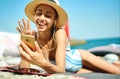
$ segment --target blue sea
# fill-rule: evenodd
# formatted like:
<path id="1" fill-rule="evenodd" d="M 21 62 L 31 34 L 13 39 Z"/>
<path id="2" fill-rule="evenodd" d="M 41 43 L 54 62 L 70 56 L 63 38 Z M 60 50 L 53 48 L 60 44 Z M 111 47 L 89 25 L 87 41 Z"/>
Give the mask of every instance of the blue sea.
<path id="1" fill-rule="evenodd" d="M 113 44 L 120 44 L 120 37 L 116 37 L 114 38 L 110 38 L 98 39 L 86 40 L 86 42 L 87 43 L 74 46 L 71 46 L 72 49 L 77 49 L 75 48 L 81 49 L 85 49 L 85 50 L 96 47 L 101 46 Z"/>

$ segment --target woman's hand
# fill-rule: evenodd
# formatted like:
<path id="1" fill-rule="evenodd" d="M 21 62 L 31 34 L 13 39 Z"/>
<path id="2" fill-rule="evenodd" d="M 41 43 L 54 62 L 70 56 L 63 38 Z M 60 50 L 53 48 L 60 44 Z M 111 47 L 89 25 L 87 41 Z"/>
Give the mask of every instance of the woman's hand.
<path id="1" fill-rule="evenodd" d="M 16 29 L 22 36 L 22 34 L 29 35 L 34 35 L 35 31 L 36 30 L 31 30 L 30 24 L 30 20 L 28 18 L 26 22 L 23 17 L 22 19 L 22 23 L 19 21 L 18 20 L 19 28 L 17 25 Z M 25 59 L 21 54 L 21 59 L 22 59 L 20 63 L 20 67 L 23 68 L 29 68 L 30 67 L 30 63 L 25 60 Z M 19 52 L 23 52 L 21 50 L 21 46 L 19 50 L 21 51 Z"/>
<path id="2" fill-rule="evenodd" d="M 27 22 L 23 19 L 25 18 L 22 18 L 23 26 L 22 23 L 19 21 L 18 20 L 19 28 L 18 26 L 16 27 L 17 31 L 21 34 L 34 35 L 35 31 L 36 30 L 31 30 L 30 24 L 30 20 L 28 19 L 27 18 Z"/>
<path id="3" fill-rule="evenodd" d="M 43 55 L 43 54 L 40 48 L 39 47 L 38 43 L 36 41 L 35 44 L 36 51 L 34 52 L 27 46 L 21 41 L 21 44 L 19 48 L 20 54 L 22 58 L 23 59 L 30 63 L 40 66 L 44 64 L 46 61 L 47 63 L 47 61 Z"/>

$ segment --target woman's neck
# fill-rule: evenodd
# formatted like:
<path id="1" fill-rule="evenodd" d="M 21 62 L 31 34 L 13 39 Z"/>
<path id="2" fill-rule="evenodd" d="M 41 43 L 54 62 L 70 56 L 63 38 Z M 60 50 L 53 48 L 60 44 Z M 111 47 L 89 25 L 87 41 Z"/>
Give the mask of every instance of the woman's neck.
<path id="1" fill-rule="evenodd" d="M 51 41 L 51 39 L 53 35 L 53 32 L 52 34 L 49 30 L 49 33 L 48 31 L 46 32 L 37 32 L 37 37 L 40 42 L 44 44 L 46 44 L 50 39 Z"/>

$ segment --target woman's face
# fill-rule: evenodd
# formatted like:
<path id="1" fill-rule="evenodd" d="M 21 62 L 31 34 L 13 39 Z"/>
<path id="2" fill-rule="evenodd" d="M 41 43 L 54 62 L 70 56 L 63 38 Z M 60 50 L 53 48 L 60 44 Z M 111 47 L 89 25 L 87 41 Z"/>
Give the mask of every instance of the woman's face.
<path id="1" fill-rule="evenodd" d="M 43 5 L 39 5 L 36 9 L 35 16 L 35 20 L 38 31 L 44 31 L 51 28 L 55 20 L 55 16 L 56 16 L 54 8 L 53 8 L 50 6 L 42 4 Z"/>

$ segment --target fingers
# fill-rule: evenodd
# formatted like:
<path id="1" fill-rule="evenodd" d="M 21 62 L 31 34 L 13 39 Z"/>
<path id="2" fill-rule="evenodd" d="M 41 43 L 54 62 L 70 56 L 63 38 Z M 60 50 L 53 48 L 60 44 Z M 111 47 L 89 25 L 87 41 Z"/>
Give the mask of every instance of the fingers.
<path id="1" fill-rule="evenodd" d="M 27 24 L 24 19 L 23 17 L 22 20 L 24 27 L 25 31 L 27 28 Z"/>
<path id="2" fill-rule="evenodd" d="M 27 52 L 32 52 L 28 46 L 26 44 L 21 41 L 20 42 L 20 43 L 24 50 Z M 28 53 L 28 54 L 29 54 L 30 53 Z"/>
<path id="3" fill-rule="evenodd" d="M 23 29 L 23 27 L 20 21 L 18 21 L 19 26 L 22 31 Z"/>
<path id="4" fill-rule="evenodd" d="M 27 26 L 27 22 L 25 22 L 24 18 L 22 18 L 23 26 L 22 23 L 20 21 L 18 21 L 19 28 L 17 25 L 16 30 L 21 34 L 30 34 L 30 29 L 27 29 L 30 28 L 30 26 L 29 27 Z M 30 24 L 29 24 L 30 25 Z M 28 27 L 28 28 L 27 27 Z"/>
<path id="5" fill-rule="evenodd" d="M 18 21 L 19 28 L 18 26 L 16 27 L 17 31 L 21 34 L 23 33 L 24 35 L 25 29 L 26 31 L 25 26 L 24 28 L 20 21 Z M 23 23 L 24 25 L 26 24 L 24 23 Z"/>
<path id="6" fill-rule="evenodd" d="M 30 63 L 35 64 L 41 63 L 45 58 L 42 53 L 37 42 L 35 40 L 35 46 L 37 50 L 37 51 L 34 52 L 29 49 L 29 47 L 27 47 L 22 41 L 21 44 L 20 53 L 22 58 L 26 60 Z M 41 61 L 41 59 L 42 59 L 42 60 Z"/>
<path id="7" fill-rule="evenodd" d="M 16 30 L 21 34 L 34 35 L 35 31 L 34 29 L 32 32 L 30 25 L 30 20 L 28 18 L 26 22 L 24 18 L 22 18 L 23 25 L 19 20 L 18 22 L 19 28 L 17 25 Z"/>
<path id="8" fill-rule="evenodd" d="M 16 29 L 21 35 L 21 31 L 17 25 Z"/>
<path id="9" fill-rule="evenodd" d="M 30 30 L 31 29 L 30 25 L 30 21 L 31 20 L 27 19 L 27 29 Z"/>
<path id="10" fill-rule="evenodd" d="M 30 60 L 31 59 L 29 55 L 23 50 L 21 46 L 19 46 L 19 52 L 21 57 L 26 60 L 29 59 Z"/>
<path id="11" fill-rule="evenodd" d="M 31 29 L 30 24 L 30 20 L 28 18 L 26 23 L 23 17 L 22 19 L 23 25 L 24 25 L 24 29 L 30 30 Z"/>
<path id="12" fill-rule="evenodd" d="M 31 51 L 29 47 L 27 47 L 21 40 L 21 44 L 19 48 L 20 56 L 24 59 L 31 63 L 33 63 L 33 58 L 35 58 L 36 54 L 35 56 L 35 52 Z"/>
<path id="13" fill-rule="evenodd" d="M 21 43 L 20 41 L 21 45 L 26 53 L 30 56 L 32 57 L 35 53 L 36 52 L 34 52 L 25 44 L 21 41 Z"/>

